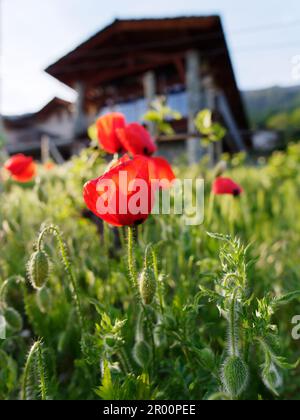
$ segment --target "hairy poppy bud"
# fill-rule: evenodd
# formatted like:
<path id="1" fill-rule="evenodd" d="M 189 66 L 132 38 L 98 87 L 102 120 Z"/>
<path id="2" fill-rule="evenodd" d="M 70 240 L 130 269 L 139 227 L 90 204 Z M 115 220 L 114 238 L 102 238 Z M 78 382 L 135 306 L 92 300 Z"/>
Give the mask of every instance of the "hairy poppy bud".
<path id="1" fill-rule="evenodd" d="M 7 330 L 13 332 L 19 332 L 22 330 L 23 326 L 23 321 L 21 316 L 18 311 L 17 312 L 14 308 L 8 307 L 7 307 L 3 309 L 3 315 L 5 319 Z"/>
<path id="2" fill-rule="evenodd" d="M 219 177 L 223 175 L 226 171 L 228 166 L 227 163 L 227 162 L 222 160 L 216 165 L 214 169 L 214 173 L 215 177 Z"/>
<path id="3" fill-rule="evenodd" d="M 149 345 L 144 341 L 142 341 L 144 340 L 136 342 L 136 343 L 133 350 L 133 356 L 137 364 L 142 368 L 146 368 L 148 367 L 151 360 L 151 349 Z"/>
<path id="4" fill-rule="evenodd" d="M 49 262 L 47 254 L 41 250 L 34 253 L 31 257 L 28 267 L 28 272 L 30 281 L 33 287 L 38 290 L 45 286 L 48 278 L 49 272 Z"/>
<path id="5" fill-rule="evenodd" d="M 46 313 L 49 311 L 50 311 L 52 304 L 52 298 L 51 293 L 49 289 L 45 287 L 41 287 L 43 288 L 39 289 L 36 295 L 36 298 L 37 304 L 39 308 L 42 313 Z"/>
<path id="6" fill-rule="evenodd" d="M 145 305 L 149 305 L 152 303 L 155 296 L 157 286 L 153 271 L 147 267 L 145 267 L 139 278 L 139 287 L 140 293 L 142 300 Z"/>
<path id="7" fill-rule="evenodd" d="M 227 392 L 233 397 L 239 397 L 245 390 L 247 386 L 248 378 L 248 369 L 245 363 L 240 357 L 236 356 L 229 356 L 225 362 L 223 369 L 222 376 L 223 384 Z"/>
<path id="8" fill-rule="evenodd" d="M 38 198 L 41 203 L 47 203 L 48 199 L 48 198 L 43 185 L 40 179 L 36 183 L 34 191 L 36 192 Z"/>

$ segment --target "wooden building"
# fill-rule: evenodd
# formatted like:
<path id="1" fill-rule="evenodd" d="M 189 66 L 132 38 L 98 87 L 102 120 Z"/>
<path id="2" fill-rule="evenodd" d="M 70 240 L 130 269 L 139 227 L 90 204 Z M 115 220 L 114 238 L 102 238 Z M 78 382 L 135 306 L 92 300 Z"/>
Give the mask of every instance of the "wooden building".
<path id="1" fill-rule="evenodd" d="M 159 148 L 175 152 L 182 150 L 182 146 L 186 147 L 190 162 L 198 160 L 202 152 L 199 139 L 194 136 L 194 117 L 199 110 L 207 107 L 213 109 L 218 117 L 228 128 L 228 135 L 224 144 L 224 149 L 232 152 L 244 150 L 251 146 L 251 140 L 243 134 L 248 130 L 248 123 L 240 93 L 236 81 L 220 17 L 216 16 L 184 17 L 160 19 L 121 20 L 115 21 L 46 69 L 49 74 L 77 91 L 78 97 L 75 107 L 74 124 L 74 135 L 80 138 L 86 131 L 87 126 L 99 113 L 111 110 L 121 110 L 129 120 L 139 120 L 150 102 L 158 95 L 166 96 L 171 106 L 181 112 L 184 118 L 177 128 L 178 134 L 182 133 L 182 137 L 160 141 Z M 188 133 L 191 137 L 185 142 Z"/>

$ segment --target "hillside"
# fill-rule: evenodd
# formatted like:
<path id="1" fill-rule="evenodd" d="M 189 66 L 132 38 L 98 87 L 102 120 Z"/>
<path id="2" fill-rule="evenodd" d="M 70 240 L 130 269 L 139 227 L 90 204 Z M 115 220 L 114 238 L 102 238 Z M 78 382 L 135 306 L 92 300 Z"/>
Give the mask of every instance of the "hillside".
<path id="1" fill-rule="evenodd" d="M 265 126 L 267 122 L 270 118 L 278 115 L 279 114 L 289 114 L 296 110 L 294 109 L 300 108 L 300 86 L 296 86 L 292 87 L 273 87 L 260 90 L 246 91 L 242 92 L 249 117 L 254 127 Z"/>

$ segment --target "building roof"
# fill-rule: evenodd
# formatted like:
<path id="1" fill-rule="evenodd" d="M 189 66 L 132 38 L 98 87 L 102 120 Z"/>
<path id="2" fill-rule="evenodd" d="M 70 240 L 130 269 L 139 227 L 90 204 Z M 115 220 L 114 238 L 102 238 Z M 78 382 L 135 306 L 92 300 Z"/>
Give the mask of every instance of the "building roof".
<path id="1" fill-rule="evenodd" d="M 62 109 L 70 108 L 73 104 L 60 98 L 55 97 L 39 110 L 37 112 L 19 115 L 13 116 L 4 116 L 3 119 L 5 127 L 13 129 L 18 128 L 23 128 L 31 125 L 37 122 L 46 118 L 53 113 L 57 112 Z"/>
<path id="2" fill-rule="evenodd" d="M 172 65 L 177 70 L 178 80 L 174 80 L 175 83 L 185 83 L 184 59 L 187 50 L 196 49 L 200 51 L 205 62 L 209 67 L 209 73 L 213 75 L 218 86 L 224 91 L 233 111 L 236 120 L 241 129 L 248 128 L 248 123 L 240 93 L 236 81 L 220 17 L 216 16 L 192 16 L 172 18 L 116 20 L 110 25 L 103 29 L 46 69 L 48 73 L 70 87 L 74 87 L 77 81 L 85 81 L 90 94 L 95 87 L 100 87 L 102 97 L 106 86 L 114 87 L 125 96 L 133 90 L 134 84 L 129 78 L 133 79 L 149 70 L 160 71 L 163 67 L 165 75 Z M 142 88 L 136 84 L 136 89 Z"/>

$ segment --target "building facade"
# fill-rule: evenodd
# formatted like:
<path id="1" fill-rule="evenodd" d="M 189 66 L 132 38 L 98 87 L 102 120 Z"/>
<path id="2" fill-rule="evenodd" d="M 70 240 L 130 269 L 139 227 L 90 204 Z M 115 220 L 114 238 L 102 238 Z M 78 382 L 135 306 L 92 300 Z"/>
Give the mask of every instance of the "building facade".
<path id="1" fill-rule="evenodd" d="M 158 94 L 166 97 L 169 105 L 182 114 L 183 119 L 176 129 L 176 139 L 158 139 L 158 145 L 165 149 L 182 150 L 174 142 L 180 142 L 187 152 L 190 163 L 198 161 L 203 152 L 199 138 L 195 132 L 194 121 L 195 115 L 203 108 L 211 108 L 217 117 L 229 130 L 222 149 L 230 152 L 245 151 L 251 146 L 251 139 L 245 135 L 249 127 L 241 96 L 237 85 L 220 18 L 215 15 L 205 17 L 185 17 L 162 19 L 117 20 L 46 69 L 49 74 L 77 91 L 77 99 L 74 112 L 74 137 L 83 137 L 89 123 L 100 114 L 114 110 L 123 112 L 129 121 L 138 121 Z"/>

